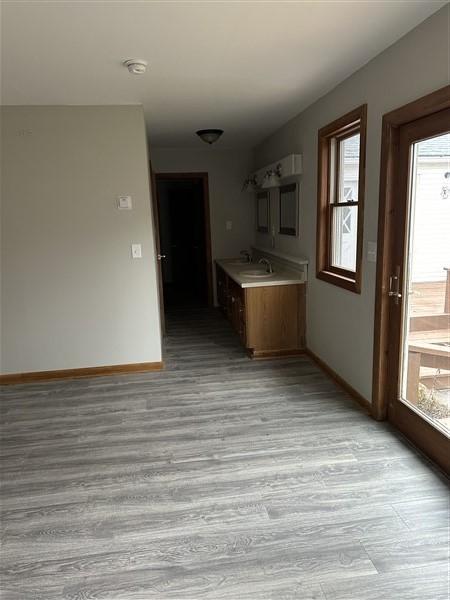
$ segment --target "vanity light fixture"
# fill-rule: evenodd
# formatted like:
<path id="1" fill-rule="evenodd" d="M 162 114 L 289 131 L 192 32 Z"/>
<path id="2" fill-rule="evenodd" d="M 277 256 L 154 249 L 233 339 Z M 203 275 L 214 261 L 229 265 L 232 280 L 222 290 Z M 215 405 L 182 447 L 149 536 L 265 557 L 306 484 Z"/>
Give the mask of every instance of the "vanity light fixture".
<path id="1" fill-rule="evenodd" d="M 147 61 L 140 59 L 130 59 L 123 61 L 123 65 L 127 68 L 130 73 L 136 75 L 145 73 L 148 65 Z"/>
<path id="2" fill-rule="evenodd" d="M 253 192 L 257 190 L 258 188 L 258 183 L 256 175 L 249 175 L 245 180 L 243 184 L 242 191 Z"/>
<path id="3" fill-rule="evenodd" d="M 243 183 L 242 191 L 257 192 L 262 189 L 266 189 L 270 188 L 279 187 L 286 178 L 302 175 L 302 154 L 291 154 L 263 167 L 247 176 Z M 447 174 L 450 176 L 450 172 Z"/>
<path id="4" fill-rule="evenodd" d="M 274 168 L 276 169 L 271 169 L 266 172 L 263 179 L 262 188 L 266 188 L 277 187 L 280 183 L 280 179 L 282 175 L 282 167 L 280 163 Z"/>
<path id="5" fill-rule="evenodd" d="M 199 136 L 201 140 L 210 145 L 216 142 L 221 136 L 225 132 L 221 129 L 204 129 L 196 131 L 196 134 Z"/>

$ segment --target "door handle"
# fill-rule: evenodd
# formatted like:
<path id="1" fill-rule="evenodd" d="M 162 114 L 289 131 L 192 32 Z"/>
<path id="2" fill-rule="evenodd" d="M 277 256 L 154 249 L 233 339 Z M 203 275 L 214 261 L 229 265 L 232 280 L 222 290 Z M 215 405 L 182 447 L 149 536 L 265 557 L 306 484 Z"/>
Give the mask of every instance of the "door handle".
<path id="1" fill-rule="evenodd" d="M 388 296 L 393 297 L 396 305 L 400 304 L 399 303 L 399 299 L 403 297 L 399 290 L 400 288 L 400 267 L 398 266 L 395 274 L 390 276 L 389 281 L 389 287 Z"/>
<path id="2" fill-rule="evenodd" d="M 166 258 L 166 255 L 164 254 L 157 254 L 157 260 L 161 261 L 161 260 Z"/>

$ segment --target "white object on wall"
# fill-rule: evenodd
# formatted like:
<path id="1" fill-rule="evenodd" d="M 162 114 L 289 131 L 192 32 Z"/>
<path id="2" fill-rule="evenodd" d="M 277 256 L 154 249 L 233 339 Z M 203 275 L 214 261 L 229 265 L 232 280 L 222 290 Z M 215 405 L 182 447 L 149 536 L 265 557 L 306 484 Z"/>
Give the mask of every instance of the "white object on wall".
<path id="1" fill-rule="evenodd" d="M 131 196 L 127 195 L 123 196 L 119 196 L 118 201 L 118 208 L 121 210 L 131 210 L 132 208 L 132 201 Z"/>
<path id="2" fill-rule="evenodd" d="M 138 258 L 142 258 L 142 248 L 141 244 L 132 244 L 131 247 L 132 258 L 134 259 Z"/>

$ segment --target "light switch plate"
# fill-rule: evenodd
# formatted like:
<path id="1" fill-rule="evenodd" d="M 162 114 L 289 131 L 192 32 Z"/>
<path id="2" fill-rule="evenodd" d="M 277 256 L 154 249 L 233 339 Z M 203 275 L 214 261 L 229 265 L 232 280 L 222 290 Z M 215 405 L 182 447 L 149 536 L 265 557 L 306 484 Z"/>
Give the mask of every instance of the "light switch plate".
<path id="1" fill-rule="evenodd" d="M 119 196 L 118 201 L 118 208 L 121 210 L 131 210 L 132 208 L 132 201 L 131 196 L 127 195 L 125 196 Z"/>
<path id="2" fill-rule="evenodd" d="M 226 230 L 232 230 L 232 222 L 231 220 L 227 220 L 226 223 Z"/>
<path id="3" fill-rule="evenodd" d="M 138 258 L 142 258 L 142 248 L 141 244 L 132 244 L 131 247 L 131 251 L 132 257 L 133 259 Z"/>

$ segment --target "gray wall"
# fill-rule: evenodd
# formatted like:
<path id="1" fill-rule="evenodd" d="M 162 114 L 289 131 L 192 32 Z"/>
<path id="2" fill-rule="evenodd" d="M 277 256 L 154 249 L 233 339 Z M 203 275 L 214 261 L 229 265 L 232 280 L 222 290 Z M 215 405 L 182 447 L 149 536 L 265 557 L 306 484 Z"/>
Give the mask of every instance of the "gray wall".
<path id="1" fill-rule="evenodd" d="M 376 264 L 367 261 L 367 242 L 377 240 L 377 226 L 382 115 L 387 112 L 435 90 L 449 83 L 449 4 L 439 11 L 276 132 L 257 148 L 255 154 L 255 167 L 259 168 L 290 153 L 303 153 L 302 196 L 300 210 L 300 238 L 276 237 L 276 248 L 287 253 L 307 256 L 311 262 L 307 301 L 307 346 L 367 399 L 371 399 Z M 315 279 L 317 176 L 317 137 L 318 129 L 363 103 L 368 103 L 368 122 L 363 274 L 361 296 Z M 268 246 L 270 241 L 268 236 L 257 234 L 258 244 Z M 276 218 L 274 202 L 272 218 Z"/>
<path id="2" fill-rule="evenodd" d="M 204 146 L 197 149 L 185 148 L 170 148 L 154 147 L 150 145 L 152 166 L 155 173 L 172 172 L 207 172 L 209 181 L 210 214 L 212 254 L 213 259 L 237 256 L 240 250 L 249 248 L 254 241 L 254 204 L 251 195 L 241 191 L 243 182 L 251 170 L 252 164 L 252 153 L 247 150 L 230 150 L 222 149 L 218 146 Z M 226 221 L 232 221 L 232 230 L 226 230 Z"/>
<path id="3" fill-rule="evenodd" d="M 1 308 L 2 330 L 2 373 L 11 373 L 157 361 L 161 360 L 161 346 L 145 131 L 142 109 L 138 106 L 54 107 L 6 107 L 2 109 L 2 285 Z M 132 195 L 133 211 L 119 211 L 116 207 L 117 195 Z M 143 259 L 131 260 L 130 249 L 131 242 L 142 243 Z"/>

